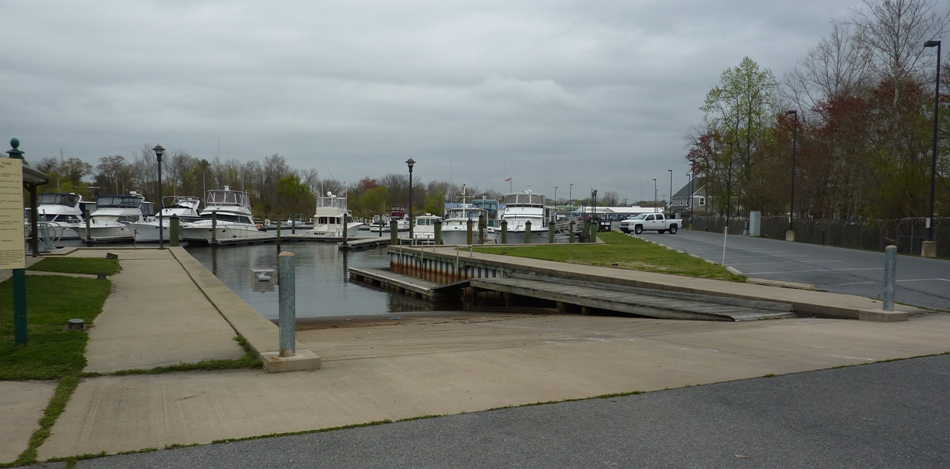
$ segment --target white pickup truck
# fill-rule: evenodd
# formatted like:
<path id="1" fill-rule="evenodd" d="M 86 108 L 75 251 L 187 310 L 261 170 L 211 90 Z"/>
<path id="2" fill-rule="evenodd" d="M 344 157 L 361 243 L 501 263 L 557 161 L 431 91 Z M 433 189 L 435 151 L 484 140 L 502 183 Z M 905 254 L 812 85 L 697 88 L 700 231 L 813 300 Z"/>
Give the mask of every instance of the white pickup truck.
<path id="1" fill-rule="evenodd" d="M 672 234 L 677 233 L 679 227 L 682 226 L 682 220 L 678 219 L 666 218 L 663 213 L 645 213 L 622 221 L 620 224 L 620 230 L 625 233 L 633 232 L 639 234 L 646 230 L 649 231 L 657 231 L 662 234 L 668 231 Z"/>

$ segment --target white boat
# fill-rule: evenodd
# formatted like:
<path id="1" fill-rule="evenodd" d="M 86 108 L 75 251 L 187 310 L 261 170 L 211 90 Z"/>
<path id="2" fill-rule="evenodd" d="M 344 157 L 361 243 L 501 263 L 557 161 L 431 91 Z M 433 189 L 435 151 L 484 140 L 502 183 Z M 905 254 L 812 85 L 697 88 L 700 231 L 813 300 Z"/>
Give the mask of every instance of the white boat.
<path id="1" fill-rule="evenodd" d="M 338 237 L 342 237 L 344 228 L 345 227 L 347 237 L 352 237 L 356 236 L 360 228 L 366 224 L 354 221 L 347 208 L 347 201 L 346 197 L 339 197 L 328 191 L 326 196 L 317 197 L 316 211 L 314 217 L 314 224 L 311 233 L 317 236 Z"/>
<path id="2" fill-rule="evenodd" d="M 80 239 L 80 233 L 84 228 L 84 222 L 83 213 L 81 208 L 82 196 L 74 193 L 46 193 L 38 195 L 37 220 L 44 230 L 44 237 L 56 240 L 71 240 Z M 27 218 L 26 233 L 27 237 L 31 236 L 29 222 Z"/>
<path id="3" fill-rule="evenodd" d="M 174 196 L 168 197 L 171 201 L 170 205 L 162 208 L 160 212 L 161 217 L 153 217 L 137 222 L 126 223 L 132 229 L 135 242 L 159 242 L 159 226 L 161 221 L 163 235 L 162 239 L 167 242 L 170 237 L 170 219 L 173 215 L 177 215 L 181 223 L 194 221 L 200 218 L 199 208 L 201 199 L 191 196 Z"/>
<path id="4" fill-rule="evenodd" d="M 536 194 L 527 189 L 525 192 L 506 194 L 503 199 L 504 209 L 500 220 L 507 222 L 507 242 L 511 244 L 519 244 L 525 242 L 527 227 L 530 221 L 529 243 L 548 243 L 548 222 L 554 220 L 554 208 L 544 205 L 545 197 L 541 194 Z"/>
<path id="5" fill-rule="evenodd" d="M 85 227 L 80 233 L 82 240 L 88 243 L 122 241 L 133 241 L 133 230 L 126 224 L 141 221 L 147 217 L 154 215 L 154 204 L 150 202 L 145 202 L 144 197 L 132 191 L 131 195 L 112 195 L 102 196 L 97 199 L 97 209 L 91 214 L 88 229 L 88 238 Z"/>
<path id="6" fill-rule="evenodd" d="M 460 195 L 462 202 L 456 207 L 449 209 L 442 224 L 441 234 L 443 244 L 450 245 L 458 245 L 479 244 L 479 229 L 478 225 L 480 217 L 485 217 L 486 228 L 494 225 L 484 209 L 466 201 L 466 187 L 464 184 Z M 485 238 L 481 243 L 494 243 L 494 232 L 486 229 L 484 233 Z M 472 237 L 469 243 L 468 230 L 469 222 L 471 222 Z"/>
<path id="7" fill-rule="evenodd" d="M 209 190 L 205 202 L 205 208 L 201 210 L 201 219 L 181 224 L 180 234 L 181 240 L 198 244 L 209 243 L 213 241 L 226 241 L 238 239 L 250 239 L 273 238 L 275 234 L 262 231 L 255 222 L 252 214 L 250 201 L 247 192 L 231 190 L 228 185 L 222 189 Z"/>
<path id="8" fill-rule="evenodd" d="M 434 243 L 435 237 L 435 222 L 442 218 L 428 213 L 415 217 L 415 222 L 413 228 L 413 244 L 429 244 Z"/>
<path id="9" fill-rule="evenodd" d="M 391 225 L 392 220 L 397 220 L 397 227 L 398 231 L 403 232 L 409 231 L 410 224 L 411 222 L 404 206 L 393 206 L 390 210 L 388 221 Z"/>
<path id="10" fill-rule="evenodd" d="M 390 218 L 385 215 L 374 215 L 373 220 L 370 224 L 369 227 L 370 232 L 375 233 L 386 232 L 390 232 Z"/>

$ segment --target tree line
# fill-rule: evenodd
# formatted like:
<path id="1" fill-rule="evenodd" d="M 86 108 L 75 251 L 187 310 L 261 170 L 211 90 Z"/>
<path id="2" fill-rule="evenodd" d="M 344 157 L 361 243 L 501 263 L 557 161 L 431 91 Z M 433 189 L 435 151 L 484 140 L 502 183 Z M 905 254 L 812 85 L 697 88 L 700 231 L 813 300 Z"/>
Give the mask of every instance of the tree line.
<path id="1" fill-rule="evenodd" d="M 950 15 L 946 4 L 930 0 L 866 0 L 849 21 L 832 21 L 829 35 L 821 39 L 781 81 L 748 57 L 722 73 L 720 83 L 710 90 L 701 109 L 705 113 L 703 121 L 686 136 L 688 148 L 687 160 L 693 173 L 702 179 L 712 208 L 720 214 L 737 214 L 759 209 L 765 215 L 789 215 L 794 171 L 794 216 L 824 219 L 889 219 L 929 216 L 937 49 L 923 46 L 947 33 Z M 940 94 L 935 214 L 946 216 L 950 210 L 950 161 L 948 157 L 950 114 L 945 105 L 950 99 L 946 91 Z M 942 60 L 940 78 L 944 91 L 950 83 L 950 60 Z"/>
<path id="2" fill-rule="evenodd" d="M 354 216 L 368 219 L 377 214 L 387 214 L 392 206 L 409 207 L 409 174 L 388 174 L 379 178 L 366 177 L 352 184 L 332 178 L 320 178 L 316 169 L 301 170 L 290 167 L 283 156 L 276 154 L 265 157 L 263 162 L 196 158 L 184 151 L 166 151 L 162 159 L 162 195 L 167 196 L 202 196 L 208 190 L 229 187 L 234 190 L 243 190 L 249 193 L 255 215 L 262 218 L 287 218 L 299 214 L 302 219 L 309 219 L 315 212 L 316 196 L 329 193 L 347 197 L 348 206 Z M 101 157 L 96 167 L 77 158 L 59 159 L 52 157 L 39 160 L 35 167 L 51 177 L 50 183 L 40 187 L 40 192 L 71 192 L 83 195 L 84 199 L 93 200 L 99 195 L 126 194 L 133 190 L 144 195 L 148 201 L 156 201 L 158 196 L 157 160 L 149 145 L 144 145 L 131 159 L 118 155 Z M 424 182 L 414 178 L 412 196 L 414 214 L 426 213 L 443 214 L 446 202 L 460 202 L 463 186 L 443 181 Z M 500 200 L 503 194 L 494 190 L 482 190 L 473 186 L 466 186 L 465 191 L 468 200 L 483 197 Z M 617 205 L 621 201 L 616 193 L 608 192 L 598 197 L 598 205 Z M 590 199 L 574 199 L 574 204 L 590 204 Z M 567 203 L 563 197 L 559 203 Z"/>

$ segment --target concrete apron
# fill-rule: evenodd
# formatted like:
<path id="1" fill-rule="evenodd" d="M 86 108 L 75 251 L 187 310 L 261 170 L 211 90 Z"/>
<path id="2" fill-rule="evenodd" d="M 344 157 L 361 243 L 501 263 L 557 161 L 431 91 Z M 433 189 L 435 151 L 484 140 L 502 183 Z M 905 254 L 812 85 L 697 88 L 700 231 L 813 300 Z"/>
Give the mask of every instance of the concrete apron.
<path id="1" fill-rule="evenodd" d="M 215 440 L 321 429 L 384 420 L 479 411 L 500 407 L 635 391 L 646 391 L 820 369 L 947 352 L 950 315 L 923 315 L 896 324 L 809 318 L 735 323 L 720 323 L 589 316 L 536 316 L 494 320 L 423 322 L 411 325 L 331 329 L 298 333 L 298 342 L 320 354 L 324 363 L 321 371 L 277 374 L 253 371 L 199 372 L 95 378 L 83 381 L 39 453 L 40 460 L 99 452 L 115 453 L 176 444 L 210 443 Z"/>

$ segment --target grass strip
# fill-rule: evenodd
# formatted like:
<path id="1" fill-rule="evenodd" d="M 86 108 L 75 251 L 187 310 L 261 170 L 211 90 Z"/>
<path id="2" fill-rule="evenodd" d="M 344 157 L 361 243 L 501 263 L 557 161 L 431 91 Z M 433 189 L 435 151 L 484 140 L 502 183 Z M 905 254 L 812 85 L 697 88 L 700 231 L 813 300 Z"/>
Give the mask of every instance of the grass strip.
<path id="1" fill-rule="evenodd" d="M 72 376 L 65 376 L 60 379 L 51 401 L 45 409 L 43 417 L 39 420 L 40 428 L 35 431 L 30 439 L 28 448 L 21 453 L 17 460 L 10 464 L 1 466 L 0 467 L 11 467 L 37 463 L 38 449 L 46 440 L 50 436 L 51 428 L 58 418 L 64 411 L 67 404 L 78 386 L 80 381 L 78 377 Z"/>
<path id="2" fill-rule="evenodd" d="M 616 232 L 598 233 L 598 237 L 605 242 L 601 244 L 571 243 L 525 245 L 485 246 L 473 248 L 479 252 L 498 254 L 502 252 L 510 256 L 605 267 L 613 267 L 648 272 L 741 282 L 745 282 L 746 277 L 733 274 L 721 266 L 690 255 L 660 246 L 642 239 Z"/>
<path id="3" fill-rule="evenodd" d="M 120 376 L 150 374 L 160 374 L 173 372 L 192 371 L 208 371 L 262 368 L 263 365 L 258 356 L 251 350 L 249 345 L 243 336 L 238 336 L 234 338 L 240 344 L 244 351 L 244 355 L 238 359 L 211 359 L 193 363 L 181 363 L 173 365 L 157 367 L 149 369 L 136 369 L 122 370 L 108 374 L 112 376 Z"/>
<path id="4" fill-rule="evenodd" d="M 21 380 L 34 379 L 45 380 L 58 379 L 68 375 L 78 375 L 86 365 L 85 350 L 88 339 L 87 332 L 67 329 L 69 319 L 81 319 L 87 324 L 91 324 L 101 311 L 105 300 L 111 289 L 111 280 L 44 275 L 40 276 L 26 276 L 27 345 L 14 345 L 13 304 L 13 289 L 11 279 L 0 283 L 0 358 L 0 380 Z"/>
<path id="5" fill-rule="evenodd" d="M 60 273 L 101 275 L 112 275 L 116 273 L 120 267 L 117 259 L 95 258 L 81 258 L 47 257 L 27 269 L 31 271 L 40 271 Z"/>

